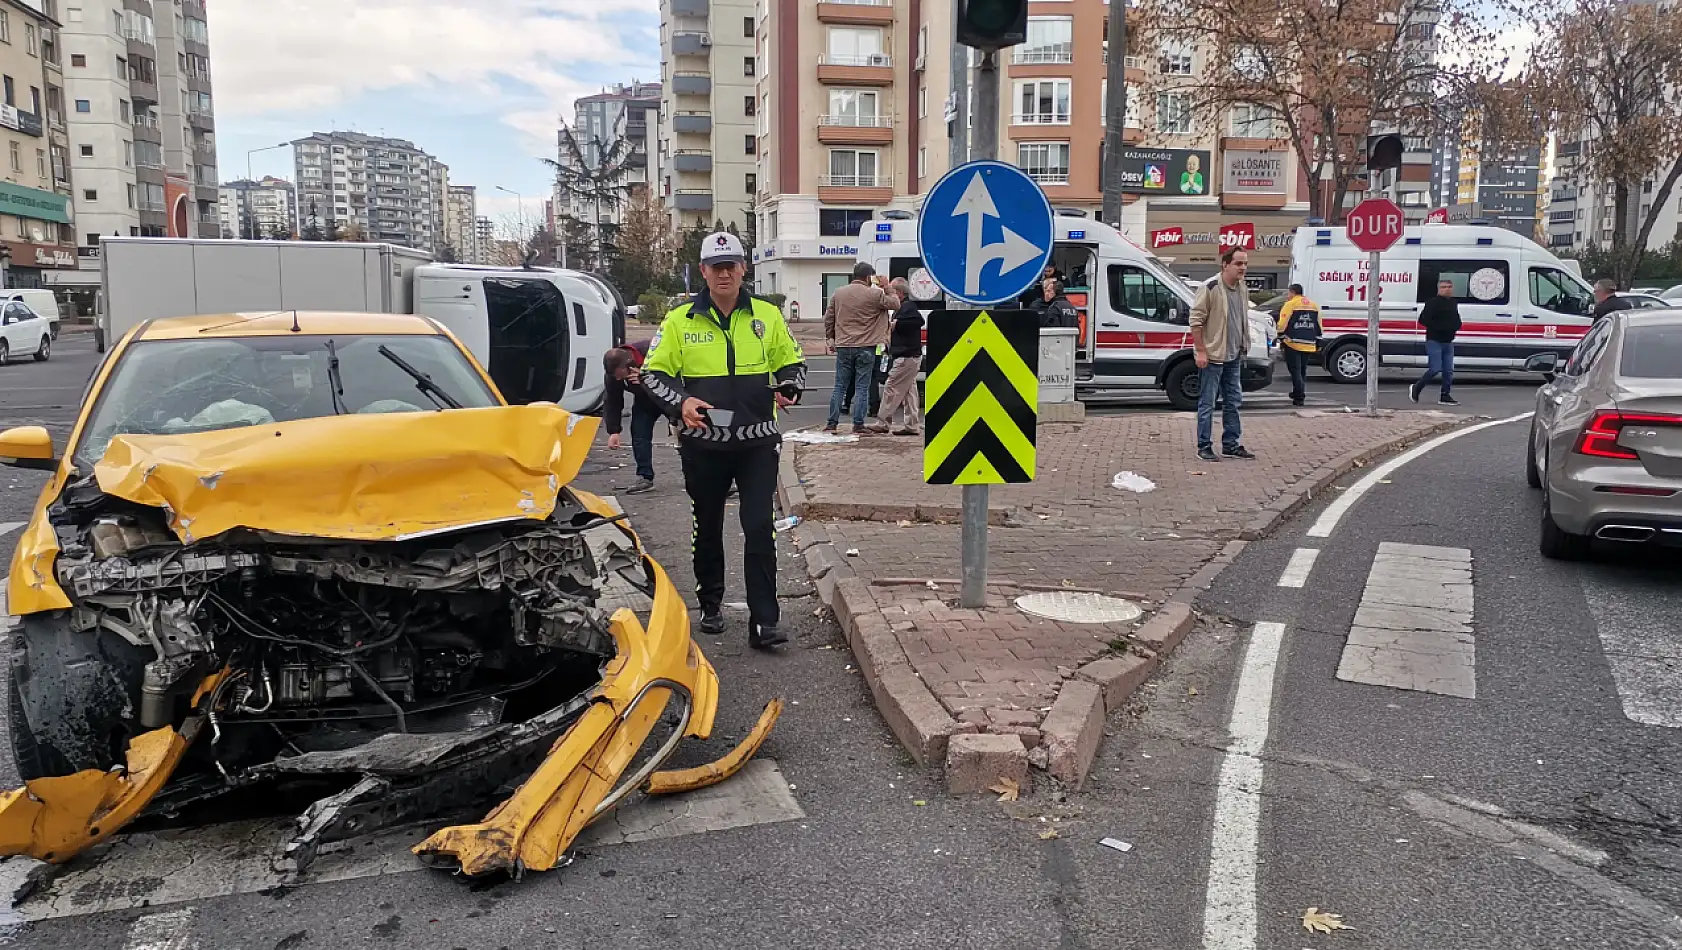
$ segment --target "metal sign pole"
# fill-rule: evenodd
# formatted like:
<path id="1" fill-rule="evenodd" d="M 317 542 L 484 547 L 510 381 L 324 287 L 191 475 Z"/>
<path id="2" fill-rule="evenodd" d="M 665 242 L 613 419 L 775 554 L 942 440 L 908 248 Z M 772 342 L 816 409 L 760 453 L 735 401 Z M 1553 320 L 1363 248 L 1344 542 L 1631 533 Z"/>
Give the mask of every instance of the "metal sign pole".
<path id="1" fill-rule="evenodd" d="M 1366 289 L 1368 313 L 1366 376 L 1366 411 L 1369 416 L 1376 416 L 1378 412 L 1378 378 L 1380 322 L 1380 252 L 1372 251 L 1369 255 L 1369 271 Z"/>
<path id="2" fill-rule="evenodd" d="M 977 609 L 985 606 L 987 581 L 989 485 L 963 485 L 962 492 L 962 565 L 960 602 L 964 608 Z M 970 117 L 973 134 L 974 157 L 978 159 L 997 159 L 998 146 L 999 79 L 996 51 L 983 50 L 976 75 L 975 98 L 975 114 Z"/>

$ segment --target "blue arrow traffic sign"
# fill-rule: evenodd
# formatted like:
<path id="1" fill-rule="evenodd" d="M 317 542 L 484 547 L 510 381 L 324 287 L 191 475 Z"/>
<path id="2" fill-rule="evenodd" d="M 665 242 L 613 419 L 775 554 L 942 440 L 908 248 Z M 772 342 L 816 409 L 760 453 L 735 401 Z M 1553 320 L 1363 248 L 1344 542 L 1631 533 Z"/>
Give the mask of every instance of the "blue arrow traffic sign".
<path id="1" fill-rule="evenodd" d="M 918 221 L 918 244 L 921 257 L 935 283 L 950 296 L 973 304 L 992 305 L 1017 298 L 1039 278 L 1051 256 L 1054 242 L 1054 212 L 1040 187 L 1018 167 L 987 159 L 958 166 L 941 178 L 926 197 Z"/>

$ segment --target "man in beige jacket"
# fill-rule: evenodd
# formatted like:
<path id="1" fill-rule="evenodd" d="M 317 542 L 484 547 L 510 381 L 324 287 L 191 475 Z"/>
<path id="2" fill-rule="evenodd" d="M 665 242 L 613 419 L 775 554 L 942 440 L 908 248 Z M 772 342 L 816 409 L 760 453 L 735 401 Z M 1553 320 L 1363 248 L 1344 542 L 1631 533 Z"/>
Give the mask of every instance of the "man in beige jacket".
<path id="1" fill-rule="evenodd" d="M 851 282 L 832 294 L 825 316 L 825 333 L 827 348 L 835 357 L 835 386 L 831 396 L 825 432 L 833 432 L 837 429 L 842 407 L 849 391 L 853 390 L 852 413 L 853 433 L 864 434 L 869 410 L 871 384 L 878 347 L 885 346 L 888 340 L 891 314 L 898 306 L 898 298 L 879 285 L 871 264 L 860 262 L 854 268 Z"/>
<path id="2" fill-rule="evenodd" d="M 1198 457 L 1204 461 L 1218 461 L 1212 442 L 1213 411 L 1218 397 L 1223 404 L 1222 454 L 1227 458 L 1250 459 L 1257 457 L 1241 444 L 1242 367 L 1251 344 L 1248 291 L 1246 283 L 1248 252 L 1232 247 L 1221 254 L 1222 267 L 1218 278 L 1198 289 L 1191 311 L 1190 328 L 1200 385 L 1197 415 Z"/>

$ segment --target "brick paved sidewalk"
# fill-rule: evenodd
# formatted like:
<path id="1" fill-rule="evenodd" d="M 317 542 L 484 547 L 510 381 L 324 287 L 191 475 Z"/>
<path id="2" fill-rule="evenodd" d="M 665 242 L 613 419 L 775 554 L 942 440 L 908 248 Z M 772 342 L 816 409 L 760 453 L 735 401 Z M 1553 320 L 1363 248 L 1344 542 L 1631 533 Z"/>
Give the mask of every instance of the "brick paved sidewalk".
<path id="1" fill-rule="evenodd" d="M 1198 461 L 1191 414 L 1146 413 L 1090 419 L 1082 425 L 1041 426 L 1035 483 L 991 488 L 989 546 L 990 604 L 981 611 L 958 610 L 960 488 L 922 483 L 921 439 L 877 437 L 850 444 L 785 446 L 781 492 L 784 509 L 809 519 L 798 531 L 810 572 L 842 621 L 885 715 L 912 753 L 923 763 L 945 763 L 953 790 L 980 791 L 1002 774 L 1027 781 L 1029 761 L 1078 787 L 1094 752 L 1105 712 L 1118 708 L 1192 624 L 1190 592 L 1207 584 L 1247 541 L 1259 537 L 1310 496 L 1364 460 L 1463 421 L 1447 414 L 1418 411 L 1379 416 L 1303 410 L 1247 419 L 1246 444 L 1260 457 L 1253 461 Z M 1148 613 L 1137 624 L 1078 625 L 1033 618 L 1014 608 L 1015 596 L 1034 589 L 1096 591 L 1141 601 Z M 1113 488 L 1115 474 L 1132 471 L 1156 483 L 1149 493 Z"/>

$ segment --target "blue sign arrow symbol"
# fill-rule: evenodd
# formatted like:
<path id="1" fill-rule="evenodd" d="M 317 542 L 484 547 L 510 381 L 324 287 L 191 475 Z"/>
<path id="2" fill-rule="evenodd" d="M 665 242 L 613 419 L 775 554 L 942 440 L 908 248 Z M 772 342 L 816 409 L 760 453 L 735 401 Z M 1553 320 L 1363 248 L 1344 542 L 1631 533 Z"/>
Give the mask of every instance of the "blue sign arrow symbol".
<path id="1" fill-rule="evenodd" d="M 1001 217 L 979 169 L 971 179 L 953 211 L 953 217 L 967 217 L 967 251 L 965 277 L 965 295 L 971 299 L 979 295 L 983 268 L 989 261 L 1000 260 L 1000 277 L 1042 257 L 1044 250 L 1002 225 L 1002 241 L 983 245 L 983 225 L 986 217 Z"/>

